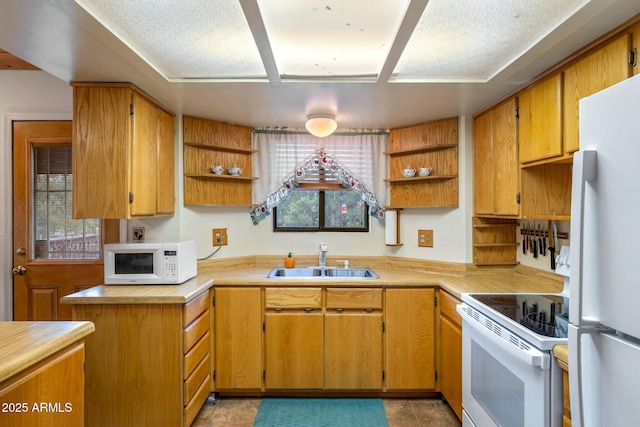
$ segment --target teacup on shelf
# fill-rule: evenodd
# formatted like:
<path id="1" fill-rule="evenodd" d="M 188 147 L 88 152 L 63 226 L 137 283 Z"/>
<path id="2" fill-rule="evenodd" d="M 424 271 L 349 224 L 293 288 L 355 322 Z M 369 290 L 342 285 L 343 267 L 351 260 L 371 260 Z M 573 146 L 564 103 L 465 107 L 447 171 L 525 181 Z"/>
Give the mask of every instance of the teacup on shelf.
<path id="1" fill-rule="evenodd" d="M 223 165 L 213 165 L 212 167 L 211 165 L 211 170 L 214 174 L 219 175 L 220 175 L 223 173 L 224 169 Z"/>
<path id="2" fill-rule="evenodd" d="M 432 168 L 428 167 L 423 167 L 419 169 L 419 175 L 423 177 L 428 176 L 432 173 Z"/>
<path id="3" fill-rule="evenodd" d="M 236 165 L 234 165 L 234 166 L 227 169 L 229 175 L 238 176 L 242 174 L 243 171 L 244 170 Z"/>

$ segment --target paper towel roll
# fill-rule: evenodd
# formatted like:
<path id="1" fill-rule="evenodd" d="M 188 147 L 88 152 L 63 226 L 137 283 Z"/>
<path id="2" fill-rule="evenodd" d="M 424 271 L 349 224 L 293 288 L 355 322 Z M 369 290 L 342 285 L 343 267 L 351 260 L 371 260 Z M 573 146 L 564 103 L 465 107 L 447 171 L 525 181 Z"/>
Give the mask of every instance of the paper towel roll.
<path id="1" fill-rule="evenodd" d="M 398 238 L 397 234 L 398 230 L 397 224 L 398 218 L 398 211 L 388 210 L 385 214 L 385 245 L 396 245 L 398 242 Z"/>

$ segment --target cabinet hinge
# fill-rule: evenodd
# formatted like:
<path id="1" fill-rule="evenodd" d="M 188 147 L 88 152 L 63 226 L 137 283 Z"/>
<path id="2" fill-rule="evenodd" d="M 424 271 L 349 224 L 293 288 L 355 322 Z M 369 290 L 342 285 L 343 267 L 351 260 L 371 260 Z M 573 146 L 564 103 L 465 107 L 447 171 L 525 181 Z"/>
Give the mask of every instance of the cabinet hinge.
<path id="1" fill-rule="evenodd" d="M 628 63 L 633 66 L 635 67 L 637 62 L 637 48 L 633 48 L 633 50 L 629 51 L 628 54 Z"/>
<path id="2" fill-rule="evenodd" d="M 382 322 L 382 332 L 385 332 L 385 322 Z"/>
<path id="3" fill-rule="evenodd" d="M 215 296 L 212 296 L 212 306 L 216 307 L 215 306 Z"/>
<path id="4" fill-rule="evenodd" d="M 434 306 L 437 307 L 438 305 L 438 300 L 437 296 L 434 296 Z"/>
<path id="5" fill-rule="evenodd" d="M 264 333 L 265 330 L 266 332 L 266 322 L 263 322 L 262 328 Z"/>
<path id="6" fill-rule="evenodd" d="M 214 369 L 213 374 L 213 378 L 215 381 L 216 377 L 216 372 Z"/>
<path id="7" fill-rule="evenodd" d="M 517 193 L 516 196 L 516 202 L 517 204 L 521 204 L 521 193 Z"/>
<path id="8" fill-rule="evenodd" d="M 133 193 L 130 192 L 129 195 L 129 202 L 130 204 L 133 203 L 134 198 Z"/>
<path id="9" fill-rule="evenodd" d="M 438 372 L 436 369 L 435 374 L 435 381 L 438 381 Z"/>
<path id="10" fill-rule="evenodd" d="M 382 379 L 384 382 L 385 378 L 385 372 L 383 369 L 382 374 Z"/>
<path id="11" fill-rule="evenodd" d="M 516 107 L 515 112 L 515 117 L 518 118 L 519 118 L 519 107 Z"/>
<path id="12" fill-rule="evenodd" d="M 130 104 L 130 115 L 134 115 L 134 105 L 132 104 Z"/>
<path id="13" fill-rule="evenodd" d="M 266 380 L 266 370 L 263 370 L 263 380 Z"/>

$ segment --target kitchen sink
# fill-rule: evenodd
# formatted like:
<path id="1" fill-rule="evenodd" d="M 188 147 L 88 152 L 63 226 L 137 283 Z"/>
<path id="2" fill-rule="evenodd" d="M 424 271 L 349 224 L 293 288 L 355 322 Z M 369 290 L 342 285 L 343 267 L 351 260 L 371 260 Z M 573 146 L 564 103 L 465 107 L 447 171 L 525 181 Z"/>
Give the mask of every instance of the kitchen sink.
<path id="1" fill-rule="evenodd" d="M 267 278 L 286 278 L 290 277 L 301 278 L 348 278 L 371 279 L 379 278 L 370 268 L 344 268 L 310 267 L 291 268 L 279 267 L 275 267 L 267 276 Z"/>

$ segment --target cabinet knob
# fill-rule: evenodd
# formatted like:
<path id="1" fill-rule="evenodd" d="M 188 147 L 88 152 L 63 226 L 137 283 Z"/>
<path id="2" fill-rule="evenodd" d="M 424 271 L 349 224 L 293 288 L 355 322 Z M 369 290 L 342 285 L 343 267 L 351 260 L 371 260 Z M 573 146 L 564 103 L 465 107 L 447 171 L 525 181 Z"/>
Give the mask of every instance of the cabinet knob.
<path id="1" fill-rule="evenodd" d="M 26 273 L 26 269 L 24 266 L 18 265 L 20 266 L 15 267 L 12 269 L 12 273 L 14 276 L 19 275 L 25 275 Z"/>

